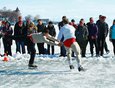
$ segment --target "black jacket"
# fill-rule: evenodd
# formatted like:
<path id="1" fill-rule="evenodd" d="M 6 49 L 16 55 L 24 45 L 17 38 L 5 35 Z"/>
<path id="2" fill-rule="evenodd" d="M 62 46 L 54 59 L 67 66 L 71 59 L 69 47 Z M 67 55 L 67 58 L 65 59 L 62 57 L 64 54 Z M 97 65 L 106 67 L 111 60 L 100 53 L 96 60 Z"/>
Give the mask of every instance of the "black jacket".
<path id="1" fill-rule="evenodd" d="M 56 36 L 56 33 L 55 28 L 52 24 L 51 28 L 49 25 L 47 28 L 49 30 L 49 34 L 54 37 Z"/>
<path id="2" fill-rule="evenodd" d="M 37 27 L 38 31 L 37 29 L 38 34 L 39 32 L 43 32 L 45 28 L 45 25 L 44 24 L 40 25 L 38 23 Z"/>
<path id="3" fill-rule="evenodd" d="M 18 25 L 18 21 L 15 25 L 14 30 L 14 39 L 17 41 L 24 41 L 25 32 L 24 27 L 25 29 L 25 25 L 23 23 L 22 27 L 19 27 Z"/>
<path id="4" fill-rule="evenodd" d="M 98 38 L 103 38 L 107 37 L 108 31 L 108 24 L 105 22 L 98 21 L 96 24 L 97 24 L 98 30 Z"/>

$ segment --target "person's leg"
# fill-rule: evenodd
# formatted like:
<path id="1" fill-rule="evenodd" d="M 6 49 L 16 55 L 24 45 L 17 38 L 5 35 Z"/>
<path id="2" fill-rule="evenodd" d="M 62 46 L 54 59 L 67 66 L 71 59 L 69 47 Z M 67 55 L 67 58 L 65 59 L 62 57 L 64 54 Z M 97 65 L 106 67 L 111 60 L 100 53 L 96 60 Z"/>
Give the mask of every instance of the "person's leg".
<path id="1" fill-rule="evenodd" d="M 101 56 L 103 56 L 104 52 L 104 48 L 105 42 L 105 38 L 103 38 L 102 40 L 102 44 L 101 47 L 102 45 L 101 52 Z"/>
<path id="2" fill-rule="evenodd" d="M 107 54 L 108 52 L 109 54 L 109 50 L 105 39 L 105 43 L 104 48 Z"/>
<path id="3" fill-rule="evenodd" d="M 37 43 L 39 54 L 44 54 L 44 43 Z"/>
<path id="4" fill-rule="evenodd" d="M 80 54 L 81 51 L 79 46 L 77 42 L 74 42 L 71 46 L 72 50 L 74 51 L 76 55 L 76 59 L 78 68 L 78 71 L 84 71 L 84 69 L 81 65 L 81 52 Z"/>
<path id="5" fill-rule="evenodd" d="M 70 68 L 70 69 L 74 69 L 74 66 L 72 64 L 71 52 L 71 48 L 65 47 L 67 54 L 68 63 Z"/>
<path id="6" fill-rule="evenodd" d="M 48 43 L 47 46 L 48 53 L 50 56 L 50 45 Z"/>
<path id="7" fill-rule="evenodd" d="M 5 39 L 3 37 L 3 44 L 4 50 L 4 54 L 8 54 L 7 47 L 7 43 Z"/>
<path id="8" fill-rule="evenodd" d="M 22 54 L 26 53 L 25 52 L 25 46 L 24 42 L 21 42 Z"/>
<path id="9" fill-rule="evenodd" d="M 61 56 L 64 56 L 65 58 L 66 54 L 66 50 L 63 44 L 61 47 Z"/>
<path id="10" fill-rule="evenodd" d="M 114 56 L 115 54 L 115 39 L 112 39 L 113 48 Z"/>
<path id="11" fill-rule="evenodd" d="M 98 53 L 100 57 L 101 45 L 101 39 L 99 37 L 97 40 L 98 52 Z"/>
<path id="12" fill-rule="evenodd" d="M 16 49 L 16 54 L 18 51 L 18 44 L 16 40 L 15 39 Z"/>
<path id="13" fill-rule="evenodd" d="M 7 47 L 8 55 L 12 56 L 11 45 L 9 44 L 7 44 Z"/>
<path id="14" fill-rule="evenodd" d="M 88 42 L 88 40 L 85 40 L 83 45 L 83 43 L 82 42 L 83 46 L 83 56 L 87 57 L 86 56 L 86 49 Z"/>
<path id="15" fill-rule="evenodd" d="M 31 44 L 27 46 L 30 48 L 30 56 L 29 65 L 32 65 L 34 62 L 36 50 L 35 49 L 35 44 Z"/>
<path id="16" fill-rule="evenodd" d="M 16 46 L 17 44 L 17 52 L 15 53 L 20 52 L 21 54 L 20 47 L 20 42 L 17 41 L 16 44 L 17 42 Z"/>
<path id="17" fill-rule="evenodd" d="M 76 55 L 76 59 L 78 67 L 82 66 L 81 65 L 81 51 L 79 46 L 77 42 L 74 42 L 71 46 L 72 49 Z"/>
<path id="18" fill-rule="evenodd" d="M 97 40 L 94 40 L 94 44 L 96 53 L 97 58 L 99 56 L 99 52 L 98 47 Z"/>
<path id="19" fill-rule="evenodd" d="M 52 50 L 52 55 L 54 55 L 54 46 L 51 46 Z"/>
<path id="20" fill-rule="evenodd" d="M 41 54 L 45 54 L 44 47 L 44 43 L 41 43 L 40 50 L 41 50 Z"/>
<path id="21" fill-rule="evenodd" d="M 93 55 L 93 46 L 94 48 L 93 44 L 93 40 L 90 39 L 89 43 L 90 45 L 90 51 L 92 57 Z"/>

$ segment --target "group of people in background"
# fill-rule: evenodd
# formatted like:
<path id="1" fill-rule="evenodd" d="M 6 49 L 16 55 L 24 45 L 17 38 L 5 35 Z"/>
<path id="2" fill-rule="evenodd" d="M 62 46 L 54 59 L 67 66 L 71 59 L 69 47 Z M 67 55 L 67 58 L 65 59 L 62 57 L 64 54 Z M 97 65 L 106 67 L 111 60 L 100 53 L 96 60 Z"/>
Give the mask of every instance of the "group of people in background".
<path id="1" fill-rule="evenodd" d="M 99 20 L 95 21 L 97 22 L 95 24 L 94 21 L 93 17 L 91 17 L 89 18 L 89 22 L 87 23 L 85 23 L 84 19 L 80 19 L 79 23 L 77 24 L 76 24 L 74 19 L 73 18 L 69 24 L 73 26 L 76 30 L 75 32 L 76 40 L 78 43 L 80 47 L 81 51 L 81 55 L 82 57 L 86 57 L 86 48 L 89 41 L 90 48 L 90 52 L 92 57 L 94 56 L 94 51 L 93 51 L 95 48 L 96 57 L 103 56 L 104 52 L 104 48 L 107 54 L 110 52 L 107 45 L 106 41 L 106 37 L 107 37 L 109 33 L 110 36 L 109 37 L 112 42 L 114 51 L 114 56 L 115 54 L 115 48 L 114 50 L 115 45 L 113 41 L 114 41 L 114 34 L 115 36 L 114 30 L 115 20 L 113 20 L 113 24 L 110 28 L 110 29 L 109 31 L 109 27 L 105 20 L 106 20 L 106 16 L 99 15 Z M 62 46 L 60 50 L 61 50 L 60 54 L 61 56 L 65 56 L 66 55 L 64 47 Z M 63 15 L 62 20 L 59 24 L 58 27 L 59 25 L 59 30 L 61 26 L 64 26 L 62 25 L 64 18 L 65 20 L 66 16 L 64 16 Z M 74 53 L 72 53 L 72 56 L 74 56 Z M 62 40 L 63 42 L 63 37 Z"/>
<path id="2" fill-rule="evenodd" d="M 70 33 L 69 35 L 60 34 L 62 36 L 60 38 L 60 36 L 58 37 L 60 42 L 64 42 L 65 40 L 65 36 L 68 37 L 68 36 L 72 38 L 72 40 L 68 43 L 72 42 L 73 45 L 74 46 L 72 47 L 77 49 L 75 50 L 74 48 L 71 55 L 71 56 L 75 56 L 74 53 L 80 54 L 79 53 L 77 47 L 79 44 L 81 53 L 80 53 L 82 57 L 86 57 L 86 48 L 89 41 L 90 47 L 90 52 L 92 57 L 95 55 L 93 49 L 95 49 L 96 57 L 103 56 L 104 52 L 104 48 L 107 54 L 108 53 L 110 52 L 107 46 L 106 39 L 109 33 L 110 42 L 111 41 L 113 45 L 114 54 L 115 56 L 115 20 L 113 20 L 113 23 L 111 27 L 109 29 L 108 25 L 105 20 L 106 20 L 106 16 L 99 15 L 99 19 L 95 24 L 93 17 L 90 17 L 88 23 L 85 23 L 84 19 L 80 19 L 79 23 L 77 24 L 76 24 L 74 19 L 71 20 L 71 22 L 67 21 L 64 20 L 68 18 L 65 16 L 62 17 L 62 21 L 58 23 L 59 30 L 59 34 L 60 32 L 60 29 L 62 32 L 62 28 L 65 24 L 69 24 L 69 25 L 74 27 L 75 31 L 75 32 L 68 30 Z M 29 58 L 34 58 L 36 53 L 35 45 L 36 44 L 32 42 L 29 35 L 35 33 L 44 33 L 44 30 L 45 32 L 47 28 L 49 34 L 54 38 L 56 37 L 56 30 L 52 21 L 49 21 L 49 22 L 46 27 L 46 25 L 44 25 L 41 19 L 38 19 L 37 24 L 37 25 L 34 24 L 30 18 L 26 19 L 26 23 L 25 21 L 24 23 L 21 16 L 18 17 L 18 21 L 14 26 L 14 31 L 12 28 L 9 21 L 2 21 L 2 24 L 0 28 L 0 37 L 2 37 L 4 48 L 4 53 L 5 53 L 12 56 L 12 49 L 11 51 L 12 40 L 15 40 L 16 48 L 16 52 L 19 52 L 23 54 L 26 53 L 25 46 L 27 46 L 27 53 L 31 55 L 31 57 Z M 44 48 L 44 42 L 40 43 L 37 43 L 39 54 L 50 54 L 54 55 L 54 46 L 52 45 L 47 44 L 47 49 Z M 67 52 L 68 48 L 63 44 L 61 44 L 60 51 L 60 56 L 62 56 L 64 57 L 68 55 Z M 33 61 L 35 61 L 31 59 L 29 62 L 29 64 L 33 64 Z M 73 43 L 74 42 L 72 41 L 76 41 L 78 44 L 74 44 Z M 75 36 L 75 40 L 73 39 L 73 34 Z M 65 29 L 68 29 L 70 27 L 68 26 L 67 26 L 68 28 L 65 27 Z M 70 68 L 73 68 L 71 64 L 70 63 Z M 66 33 L 66 31 L 63 27 L 63 31 L 65 31 Z M 76 56 L 79 58 L 79 55 Z M 79 62 L 79 59 L 76 60 Z M 53 42 L 55 41 L 50 40 Z M 69 53 L 69 55 L 68 58 L 70 55 Z M 70 29 L 72 29 L 71 27 Z M 76 45 L 77 45 L 76 47 L 75 46 Z M 51 51 L 50 49 L 51 47 Z M 70 50 L 69 51 L 70 53 Z M 80 65 L 79 66 L 80 68 Z"/>

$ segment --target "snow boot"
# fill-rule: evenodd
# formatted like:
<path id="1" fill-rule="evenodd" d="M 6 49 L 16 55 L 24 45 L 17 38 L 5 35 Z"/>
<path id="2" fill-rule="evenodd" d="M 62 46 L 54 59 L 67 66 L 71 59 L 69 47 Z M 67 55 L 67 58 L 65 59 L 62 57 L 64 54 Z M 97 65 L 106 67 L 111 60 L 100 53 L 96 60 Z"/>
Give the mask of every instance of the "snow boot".
<path id="1" fill-rule="evenodd" d="M 37 65 L 31 64 L 27 65 L 30 67 L 37 68 Z"/>
<path id="2" fill-rule="evenodd" d="M 81 65 L 79 68 L 78 66 L 78 71 L 85 71 L 83 67 Z"/>
<path id="3" fill-rule="evenodd" d="M 68 66 L 71 68 L 69 69 L 74 69 L 74 66 L 72 65 Z"/>

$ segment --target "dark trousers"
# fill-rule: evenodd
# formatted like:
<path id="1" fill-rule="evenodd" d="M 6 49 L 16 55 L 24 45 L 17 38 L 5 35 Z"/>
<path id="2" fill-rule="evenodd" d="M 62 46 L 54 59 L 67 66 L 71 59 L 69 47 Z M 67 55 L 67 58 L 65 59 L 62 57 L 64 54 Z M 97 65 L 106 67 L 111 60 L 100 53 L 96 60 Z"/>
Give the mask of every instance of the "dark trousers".
<path id="1" fill-rule="evenodd" d="M 113 48 L 114 56 L 115 54 L 115 39 L 112 39 Z"/>
<path id="2" fill-rule="evenodd" d="M 37 43 L 37 47 L 38 47 L 39 54 L 44 54 L 44 43 Z"/>
<path id="3" fill-rule="evenodd" d="M 106 52 L 110 51 L 109 50 L 106 42 L 105 40 L 105 43 L 104 47 Z"/>
<path id="4" fill-rule="evenodd" d="M 106 38 L 98 38 L 97 42 L 98 44 L 98 51 L 99 55 L 103 56 L 104 52 L 105 39 Z"/>
<path id="5" fill-rule="evenodd" d="M 98 49 L 97 40 L 95 39 L 89 39 L 90 49 L 91 54 L 93 55 L 94 54 L 93 51 L 94 46 L 95 47 L 96 55 L 100 54 L 98 53 Z"/>
<path id="6" fill-rule="evenodd" d="M 35 45 L 32 41 L 31 43 L 31 39 L 30 41 L 28 40 L 27 48 L 29 48 L 30 56 L 29 64 L 33 64 L 34 62 L 36 50 L 35 49 Z"/>
<path id="7" fill-rule="evenodd" d="M 6 53 L 8 55 L 12 56 L 11 48 L 11 44 L 10 44 L 5 40 L 7 39 L 3 39 L 4 52 L 4 55 Z"/>
<path id="8" fill-rule="evenodd" d="M 80 41 L 82 40 L 78 41 L 77 41 L 80 47 L 81 51 L 82 58 L 83 57 L 85 57 L 87 44 L 88 44 L 88 40 Z"/>
<path id="9" fill-rule="evenodd" d="M 50 46 L 51 48 L 52 55 L 54 55 L 54 46 L 52 46 L 48 44 L 47 45 L 48 54 L 50 55 Z"/>
<path id="10" fill-rule="evenodd" d="M 66 54 L 66 50 L 63 44 L 60 49 L 60 56 L 64 56 L 65 58 Z"/>

